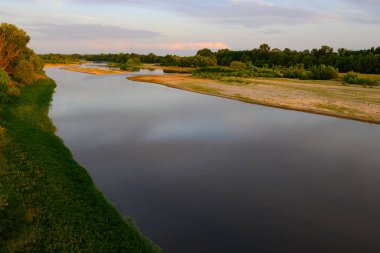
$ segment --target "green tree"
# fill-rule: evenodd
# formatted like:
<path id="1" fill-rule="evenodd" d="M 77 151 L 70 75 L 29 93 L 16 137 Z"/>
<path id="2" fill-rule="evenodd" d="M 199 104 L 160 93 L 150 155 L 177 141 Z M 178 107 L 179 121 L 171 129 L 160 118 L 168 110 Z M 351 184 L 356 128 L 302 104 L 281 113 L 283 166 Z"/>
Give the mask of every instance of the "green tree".
<path id="1" fill-rule="evenodd" d="M 33 75 L 34 71 L 33 70 L 33 66 L 29 61 L 25 60 L 20 60 L 14 69 L 13 74 L 13 78 L 17 81 L 21 83 L 29 85 L 33 83 L 35 79 Z"/>
<path id="2" fill-rule="evenodd" d="M 263 44 L 259 46 L 260 51 L 267 52 L 269 52 L 271 48 L 270 47 L 268 44 Z"/>
<path id="3" fill-rule="evenodd" d="M 1 23 L 0 26 L 0 67 L 4 69 L 8 73 L 12 72 L 12 69 L 16 66 L 20 56 L 24 53 L 27 47 L 26 47 L 30 40 L 30 38 L 25 31 L 16 27 L 15 25 L 6 23 Z"/>
<path id="4" fill-rule="evenodd" d="M 213 56 L 214 54 L 210 49 L 206 48 L 199 50 L 196 55 L 198 56 L 209 57 Z"/>

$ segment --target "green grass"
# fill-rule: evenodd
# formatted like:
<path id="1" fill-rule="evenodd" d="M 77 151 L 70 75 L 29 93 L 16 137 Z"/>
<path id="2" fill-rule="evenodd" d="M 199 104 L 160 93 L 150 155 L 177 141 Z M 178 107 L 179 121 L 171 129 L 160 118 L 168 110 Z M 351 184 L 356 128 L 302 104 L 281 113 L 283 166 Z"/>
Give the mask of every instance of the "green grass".
<path id="1" fill-rule="evenodd" d="M 161 251 L 147 239 L 142 236 L 130 220 L 124 220 L 95 187 L 92 180 L 85 170 L 74 161 L 70 152 L 59 138 L 55 136 L 55 128 L 48 116 L 49 105 L 55 88 L 53 80 L 40 80 L 33 85 L 23 87 L 20 97 L 13 99 L 0 116 L 2 128 L 0 132 L 0 252 L 157 252 Z"/>
<path id="2" fill-rule="evenodd" d="M 191 84 L 190 86 L 189 84 L 189 88 L 190 88 L 195 91 L 206 93 L 216 94 L 220 94 L 220 93 L 219 89 L 215 88 L 209 87 L 198 85 Z"/>

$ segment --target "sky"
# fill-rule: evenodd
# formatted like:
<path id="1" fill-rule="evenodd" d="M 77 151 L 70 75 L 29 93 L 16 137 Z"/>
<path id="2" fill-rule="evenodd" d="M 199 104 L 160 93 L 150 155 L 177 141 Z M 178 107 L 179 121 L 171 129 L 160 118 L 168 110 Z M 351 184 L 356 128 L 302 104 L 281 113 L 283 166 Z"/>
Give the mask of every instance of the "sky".
<path id="1" fill-rule="evenodd" d="M 334 48 L 363 49 L 380 46 L 380 0 L 283 0 L 127 0 L 0 0 L 0 22 L 13 23 L 26 31 L 32 38 L 29 46 L 38 53 L 114 53 L 125 52 L 187 55 L 191 55 L 201 48 L 209 48 L 215 51 L 225 48 L 236 50 L 257 48 L 260 44 L 267 43 L 273 48 L 289 48 L 299 50 L 319 48 L 323 45 L 328 45 Z"/>

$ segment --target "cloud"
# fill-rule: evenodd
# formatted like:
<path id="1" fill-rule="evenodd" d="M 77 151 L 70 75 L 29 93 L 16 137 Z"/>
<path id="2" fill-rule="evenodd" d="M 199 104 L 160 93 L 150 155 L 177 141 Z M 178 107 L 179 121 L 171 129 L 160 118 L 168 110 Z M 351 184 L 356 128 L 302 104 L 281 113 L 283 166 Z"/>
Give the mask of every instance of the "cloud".
<path id="1" fill-rule="evenodd" d="M 59 14 L 53 14 L 52 16 L 55 18 L 61 18 L 73 20 L 74 19 L 86 21 L 93 21 L 97 20 L 97 18 L 92 16 L 85 15 L 69 14 L 61 13 L 57 13 Z"/>
<path id="2" fill-rule="evenodd" d="M 1 10 L 0 10 L 0 15 L 3 16 L 8 16 L 11 14 L 5 11 Z M 0 22 L 2 22 L 1 19 Z"/>
<path id="3" fill-rule="evenodd" d="M 335 1 L 321 0 L 300 1 L 292 0 L 285 1 L 251 0 L 196 0 L 192 1 L 180 0 L 168 0 L 164 1 L 148 0 L 110 0 L 106 1 L 98 0 L 68 0 L 72 2 L 87 4 L 128 5 L 139 6 L 145 8 L 159 8 L 163 10 L 170 10 L 179 13 L 185 17 L 197 19 L 202 22 L 206 21 L 212 23 L 223 24 L 221 25 L 232 24 L 247 27 L 260 27 L 274 25 L 292 25 L 317 24 L 326 20 L 326 12 L 331 13 L 329 16 L 339 15 L 342 22 L 349 21 L 355 23 L 360 22 L 373 23 L 375 24 L 380 22 L 377 14 L 380 12 L 380 0 L 339 0 Z"/>
<path id="4" fill-rule="evenodd" d="M 200 49 L 207 48 L 214 50 L 224 49 L 230 47 L 228 45 L 222 42 L 210 42 L 212 41 L 204 42 L 186 42 L 164 43 L 144 43 L 128 42 L 124 42 L 107 40 L 99 41 L 86 41 L 87 46 L 91 48 L 102 50 L 120 50 L 141 49 L 158 50 L 181 51 L 188 51 L 186 50 L 196 51 Z"/>
<path id="5" fill-rule="evenodd" d="M 110 26 L 95 24 L 52 24 L 42 23 L 38 24 L 28 25 L 27 30 L 37 38 L 47 38 L 50 40 L 81 40 L 114 39 L 128 40 L 129 39 L 151 39 L 160 36 L 160 34 L 156 32 L 141 30 L 131 29 L 114 26 Z"/>
<path id="6" fill-rule="evenodd" d="M 297 24 L 301 22 L 309 22 L 313 17 L 315 13 L 313 11 L 299 8 L 295 6 L 287 6 L 275 5 L 267 1 L 259 0 L 254 1 L 244 0 L 206 0 L 202 1 L 198 0 L 193 1 L 177 0 L 158 1 L 148 0 L 110 0 L 106 2 L 98 0 L 71 0 L 75 2 L 86 4 L 106 4 L 131 5 L 140 6 L 146 8 L 159 8 L 174 11 L 188 17 L 200 19 L 202 21 L 208 21 L 214 23 L 242 25 L 248 27 L 253 27 L 271 24 Z"/>
<path id="7" fill-rule="evenodd" d="M 229 48 L 230 47 L 226 44 L 221 42 L 184 42 L 180 43 L 172 43 L 161 45 L 164 47 L 162 48 L 173 50 L 197 50 L 205 48 L 208 48 L 214 50 Z"/>
<path id="8" fill-rule="evenodd" d="M 63 6 L 63 4 L 62 0 L 37 0 L 37 2 L 42 4 L 52 6 L 58 8 Z"/>
<path id="9" fill-rule="evenodd" d="M 380 1 L 376 0 L 344 0 L 345 3 L 351 6 L 354 10 L 362 12 L 364 14 L 371 15 L 379 17 L 380 7 Z"/>

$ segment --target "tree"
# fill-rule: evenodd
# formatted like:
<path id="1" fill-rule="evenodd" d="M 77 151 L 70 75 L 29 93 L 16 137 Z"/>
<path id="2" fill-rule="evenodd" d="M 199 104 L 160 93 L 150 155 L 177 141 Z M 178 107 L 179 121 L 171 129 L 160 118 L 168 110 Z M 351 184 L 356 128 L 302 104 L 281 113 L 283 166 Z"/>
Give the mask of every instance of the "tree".
<path id="1" fill-rule="evenodd" d="M 210 49 L 206 48 L 199 50 L 196 55 L 199 56 L 210 57 L 214 55 L 214 54 Z"/>
<path id="2" fill-rule="evenodd" d="M 271 48 L 270 47 L 268 44 L 263 44 L 259 46 L 259 49 L 264 52 L 269 52 Z"/>
<path id="3" fill-rule="evenodd" d="M 30 38 L 24 30 L 18 28 L 14 25 L 6 23 L 1 23 L 0 26 L 0 67 L 4 69 L 8 73 L 12 72 L 12 68 L 17 64 L 18 58 L 23 54 L 27 47 L 26 47 L 30 40 Z"/>
<path id="4" fill-rule="evenodd" d="M 333 48 L 325 45 L 321 47 L 322 48 L 318 50 L 318 52 L 319 56 L 326 56 L 333 53 L 334 49 L 333 51 Z"/>
<path id="5" fill-rule="evenodd" d="M 44 63 L 42 59 L 37 55 L 35 53 L 32 49 L 26 48 L 25 53 L 24 51 L 23 57 L 24 59 L 29 61 L 32 64 L 33 68 L 33 72 L 37 73 L 42 74 L 43 72 Z"/>
<path id="6" fill-rule="evenodd" d="M 13 78 L 17 81 L 28 85 L 33 83 L 35 79 L 34 80 L 33 72 L 34 74 L 33 67 L 33 66 L 29 61 L 25 60 L 20 60 L 14 69 L 13 74 Z"/>

